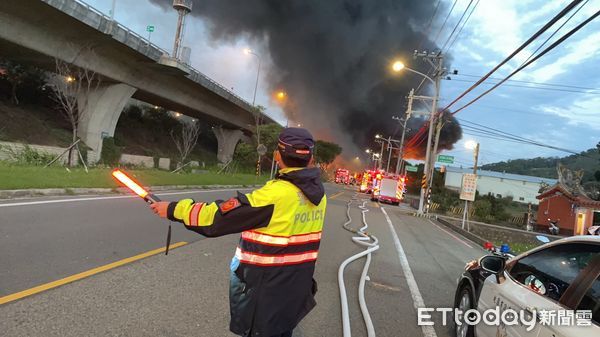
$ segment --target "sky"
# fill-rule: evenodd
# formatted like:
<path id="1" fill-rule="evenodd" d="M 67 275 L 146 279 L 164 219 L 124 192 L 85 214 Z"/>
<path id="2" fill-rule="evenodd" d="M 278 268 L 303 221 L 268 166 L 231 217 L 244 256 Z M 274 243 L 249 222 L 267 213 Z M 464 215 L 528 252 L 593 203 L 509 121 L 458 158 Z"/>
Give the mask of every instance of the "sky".
<path id="1" fill-rule="evenodd" d="M 480 124 L 554 146 L 580 151 L 594 147 L 600 140 L 600 19 L 596 19 L 555 49 L 515 76 L 513 80 L 575 86 L 579 88 L 545 86 L 545 90 L 526 82 L 506 82 L 511 86 L 502 86 L 456 115 L 460 122 Z M 442 81 L 440 106 L 445 106 L 506 57 L 571 1 L 556 0 L 478 0 L 478 5 L 449 51 L 452 60 L 448 71 L 458 70 L 458 75 L 449 75 L 451 79 Z M 258 64 L 256 57 L 242 53 L 244 48 L 253 48 L 250 42 L 241 37 L 235 41 L 215 42 L 210 39 L 204 21 L 189 15 L 186 24 L 183 45 L 192 47 L 191 62 L 194 67 L 252 103 Z M 116 0 L 115 18 L 123 25 L 147 38 L 146 26 L 156 26 L 150 41 L 170 52 L 173 46 L 177 16 L 175 10 L 166 12 L 146 0 Z M 474 140 L 480 143 L 480 165 L 510 159 L 570 155 L 556 150 L 464 134 L 453 150 L 443 153 L 455 157 L 455 165 L 470 166 L 473 162 L 472 151 L 465 148 L 465 141 Z M 430 38 L 437 38 L 438 45 L 443 45 L 471 0 L 458 0 L 445 25 L 441 26 L 455 0 L 442 0 L 441 5 L 430 31 Z M 266 76 L 271 63 L 269 55 L 261 55 L 263 69 L 258 84 L 256 103 L 267 107 L 266 113 L 282 124 L 286 125 L 286 118 L 267 90 Z M 502 78 L 520 65 L 555 29 L 543 35 L 491 77 Z M 590 0 L 545 46 L 600 9 L 600 0 Z M 108 15 L 112 0 L 86 0 L 88 4 Z M 451 107 L 455 111 L 491 85 L 484 84 Z M 406 60 L 407 66 L 416 61 Z"/>

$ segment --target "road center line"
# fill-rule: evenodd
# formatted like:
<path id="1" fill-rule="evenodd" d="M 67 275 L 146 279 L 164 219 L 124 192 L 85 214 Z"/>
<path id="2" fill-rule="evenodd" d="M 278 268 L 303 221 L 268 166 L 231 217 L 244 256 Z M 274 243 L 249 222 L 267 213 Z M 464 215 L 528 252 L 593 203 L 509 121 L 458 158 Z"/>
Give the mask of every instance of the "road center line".
<path id="1" fill-rule="evenodd" d="M 383 213 L 389 226 L 394 242 L 395 247 L 398 253 L 399 260 L 413 300 L 413 305 L 416 310 L 426 307 L 409 264 L 407 257 L 392 223 L 384 207 L 380 207 Z M 435 330 L 432 326 L 425 325 L 421 325 L 421 327 L 424 337 L 437 337 Z"/>
<path id="2" fill-rule="evenodd" d="M 439 229 L 446 233 L 458 241 L 470 248 L 474 248 L 472 246 L 465 241 L 454 235 L 433 222 L 432 220 L 428 219 L 428 221 Z"/>
<path id="3" fill-rule="evenodd" d="M 12 203 L 0 204 L 0 207 L 10 207 L 25 206 L 45 204 L 61 203 L 72 202 L 95 201 L 100 200 L 121 199 L 132 198 L 139 198 L 136 196 L 127 195 L 123 196 L 109 196 L 97 197 L 75 198 L 66 199 L 48 200 L 38 201 L 24 202 Z M 204 190 L 196 190 L 175 192 L 157 193 L 155 194 L 160 196 L 185 194 L 217 192 L 250 190 L 252 188 L 244 188 L 240 189 L 226 189 Z"/>
<path id="4" fill-rule="evenodd" d="M 340 196 L 344 193 L 344 191 L 340 191 L 342 192 L 337 193 L 330 197 L 328 198 L 331 200 L 336 198 Z"/>
<path id="5" fill-rule="evenodd" d="M 44 291 L 48 290 L 76 281 L 83 279 L 108 270 L 151 256 L 161 253 L 165 251 L 165 247 L 156 249 L 131 257 L 117 261 L 98 267 L 73 275 L 28 289 L 2 297 L 0 297 L 0 305 L 24 298 Z M 178 242 L 169 246 L 170 250 L 187 244 L 187 242 Z"/>

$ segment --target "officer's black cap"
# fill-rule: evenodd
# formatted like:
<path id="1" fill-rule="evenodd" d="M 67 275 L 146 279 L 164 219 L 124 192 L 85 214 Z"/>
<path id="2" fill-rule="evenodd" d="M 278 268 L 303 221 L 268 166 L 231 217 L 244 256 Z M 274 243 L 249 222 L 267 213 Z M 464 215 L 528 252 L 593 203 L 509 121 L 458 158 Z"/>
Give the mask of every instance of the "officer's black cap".
<path id="1" fill-rule="evenodd" d="M 285 128 L 280 134 L 278 140 L 278 147 L 281 154 L 288 157 L 308 160 L 312 155 L 315 143 L 313 137 L 309 131 L 303 128 Z"/>

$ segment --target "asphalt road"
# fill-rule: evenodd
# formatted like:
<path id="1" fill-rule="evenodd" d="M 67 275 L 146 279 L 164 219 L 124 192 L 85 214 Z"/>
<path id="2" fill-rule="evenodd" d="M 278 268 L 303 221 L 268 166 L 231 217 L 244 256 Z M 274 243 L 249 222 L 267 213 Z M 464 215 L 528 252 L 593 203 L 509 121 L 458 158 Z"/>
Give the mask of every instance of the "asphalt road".
<path id="1" fill-rule="evenodd" d="M 175 225 L 172 242 L 187 241 L 191 244 L 173 250 L 168 256 L 157 255 L 100 274 L 0 306 L 0 331 L 12 336 L 232 336 L 228 331 L 228 267 L 238 239 L 236 235 L 213 239 L 206 239 Z M 0 296 L 22 290 L 162 246 L 167 232 L 165 222 L 155 218 L 140 201 L 133 198 L 118 198 L 4 207 L 0 206 Z M 457 279 L 466 261 L 483 255 L 484 251 L 429 220 L 406 215 L 402 207 L 384 206 L 399 241 L 395 242 L 393 233 L 382 209 L 368 200 L 369 211 L 366 216 L 369 226 L 368 231 L 379 238 L 381 249 L 374 253 L 366 286 L 366 300 L 377 336 L 433 336 L 417 325 L 414 292 L 416 286 L 425 307 L 451 307 Z M 346 204 L 355 193 L 351 190 L 327 185 L 328 196 L 337 196 L 329 201 L 322 243 L 315 277 L 318 282 L 317 306 L 301 323 L 294 336 L 342 336 L 340 301 L 337 273 L 340 262 L 364 249 L 351 241 L 352 234 L 341 227 L 346 218 Z M 365 259 L 360 259 L 349 265 L 345 275 L 353 336 L 366 336 L 366 329 L 358 304 L 358 283 Z M 196 192 L 184 195 L 168 195 L 170 199 L 192 196 L 197 199 L 217 199 L 232 195 L 232 191 Z M 352 227 L 362 227 L 358 201 L 351 205 Z M 434 336 L 450 336 L 451 326 L 443 327 L 435 315 Z M 399 262 L 404 258 L 408 262 L 408 269 Z"/>

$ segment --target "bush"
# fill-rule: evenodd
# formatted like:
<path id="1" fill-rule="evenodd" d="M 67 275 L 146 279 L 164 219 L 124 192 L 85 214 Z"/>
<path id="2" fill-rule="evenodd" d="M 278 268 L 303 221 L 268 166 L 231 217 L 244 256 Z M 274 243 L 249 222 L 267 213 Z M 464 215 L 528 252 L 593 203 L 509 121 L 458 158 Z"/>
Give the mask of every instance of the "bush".
<path id="1" fill-rule="evenodd" d="M 0 151 L 6 153 L 8 156 L 8 160 L 15 163 L 23 165 L 30 165 L 41 166 L 45 165 L 50 162 L 55 158 L 55 155 L 49 154 L 44 152 L 40 152 L 36 150 L 25 144 L 22 149 L 15 149 L 9 146 L 0 146 Z"/>
<path id="2" fill-rule="evenodd" d="M 237 145 L 235 150 L 233 160 L 241 167 L 239 168 L 245 169 L 256 168 L 257 153 L 253 145 L 242 142 Z"/>
<path id="3" fill-rule="evenodd" d="M 122 152 L 122 148 L 116 145 L 114 138 L 108 137 L 103 139 L 103 144 L 100 161 L 102 163 L 109 166 L 117 166 L 121 157 Z"/>
<path id="4" fill-rule="evenodd" d="M 480 200 L 476 200 L 473 204 L 474 209 L 474 213 L 476 217 L 482 220 L 487 220 L 491 218 L 489 217 L 493 217 L 492 212 L 492 204 L 489 200 L 485 199 L 478 199 Z"/>

